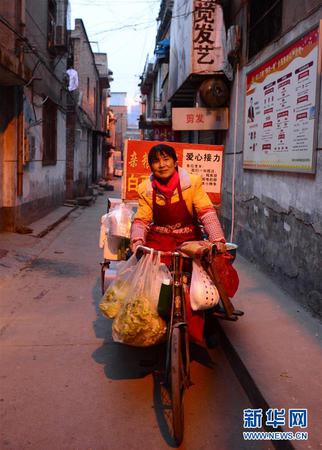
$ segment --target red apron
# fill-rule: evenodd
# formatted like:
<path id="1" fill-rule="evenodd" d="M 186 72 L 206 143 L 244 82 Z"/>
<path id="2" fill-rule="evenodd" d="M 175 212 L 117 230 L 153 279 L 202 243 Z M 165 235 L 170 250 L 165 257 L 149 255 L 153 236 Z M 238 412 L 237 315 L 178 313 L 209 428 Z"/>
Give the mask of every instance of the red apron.
<path id="1" fill-rule="evenodd" d="M 153 225 L 151 226 L 146 239 L 146 245 L 160 251 L 173 251 L 181 244 L 186 241 L 196 240 L 200 240 L 200 232 L 196 221 L 190 213 L 184 200 L 182 194 L 181 186 L 179 181 L 178 188 L 179 201 L 174 203 L 167 203 L 162 206 L 157 204 L 156 199 L 156 190 L 153 188 Z M 191 310 L 189 292 L 186 292 L 185 298 L 186 304 L 186 312 L 188 327 L 188 331 L 192 339 L 201 343 L 203 342 L 204 316 L 203 312 L 195 312 Z M 171 260 L 167 258 L 163 261 L 168 264 Z"/>
<path id="2" fill-rule="evenodd" d="M 179 201 L 174 203 L 167 203 L 163 206 L 157 204 L 156 199 L 156 190 L 153 188 L 153 224 L 148 232 L 146 244 L 151 247 L 157 250 L 168 251 L 173 251 L 183 242 L 191 240 L 196 240 L 200 238 L 200 233 L 196 221 L 190 213 L 184 200 L 182 194 L 181 186 L 179 181 L 178 188 Z M 165 228 L 162 230 L 159 228 Z"/>

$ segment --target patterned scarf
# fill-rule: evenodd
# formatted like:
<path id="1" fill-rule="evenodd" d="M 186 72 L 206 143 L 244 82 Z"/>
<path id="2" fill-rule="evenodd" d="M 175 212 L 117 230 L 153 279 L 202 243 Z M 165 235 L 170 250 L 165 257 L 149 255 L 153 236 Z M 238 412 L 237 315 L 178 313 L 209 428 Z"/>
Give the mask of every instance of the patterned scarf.
<path id="1" fill-rule="evenodd" d="M 153 177 L 152 186 L 153 188 L 158 190 L 159 192 L 165 196 L 167 204 L 168 203 L 169 203 L 172 196 L 179 183 L 179 175 L 177 170 L 176 169 L 172 177 L 168 180 L 167 184 L 163 184 L 158 181 L 155 177 Z"/>

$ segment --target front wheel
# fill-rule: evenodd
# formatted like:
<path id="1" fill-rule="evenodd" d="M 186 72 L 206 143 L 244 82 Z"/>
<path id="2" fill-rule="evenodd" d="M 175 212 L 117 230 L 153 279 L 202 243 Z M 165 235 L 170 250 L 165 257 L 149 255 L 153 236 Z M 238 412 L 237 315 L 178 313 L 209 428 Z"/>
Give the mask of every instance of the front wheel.
<path id="1" fill-rule="evenodd" d="M 171 397 L 172 403 L 173 425 L 174 438 L 177 445 L 180 445 L 183 439 L 184 425 L 184 420 L 183 397 L 185 384 L 182 349 L 182 331 L 179 327 L 175 327 L 172 332 L 171 347 Z"/>

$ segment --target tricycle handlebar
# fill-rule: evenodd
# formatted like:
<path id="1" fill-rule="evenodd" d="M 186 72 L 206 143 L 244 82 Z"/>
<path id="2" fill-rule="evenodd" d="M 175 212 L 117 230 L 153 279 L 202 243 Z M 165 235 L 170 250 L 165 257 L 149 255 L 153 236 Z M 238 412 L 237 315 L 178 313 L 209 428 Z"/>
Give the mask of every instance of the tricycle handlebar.
<path id="1" fill-rule="evenodd" d="M 184 254 L 184 253 L 177 251 L 159 251 L 149 247 L 141 245 L 139 245 L 136 249 L 136 251 L 141 251 L 144 253 L 159 253 L 163 256 L 181 256 L 186 258 L 190 258 L 189 256 Z"/>

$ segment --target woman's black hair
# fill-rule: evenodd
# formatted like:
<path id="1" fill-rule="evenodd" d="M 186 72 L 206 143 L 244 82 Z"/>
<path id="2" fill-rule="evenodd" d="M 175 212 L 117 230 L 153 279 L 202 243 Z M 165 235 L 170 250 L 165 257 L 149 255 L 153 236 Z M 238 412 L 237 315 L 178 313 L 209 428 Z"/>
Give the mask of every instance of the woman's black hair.
<path id="1" fill-rule="evenodd" d="M 164 144 L 159 144 L 154 146 L 150 149 L 150 150 L 148 154 L 148 162 L 150 166 L 152 166 L 153 162 L 157 160 L 157 156 L 159 155 L 164 156 L 166 155 L 170 157 L 176 162 L 177 160 L 177 156 L 175 151 L 174 148 L 168 145 Z"/>

